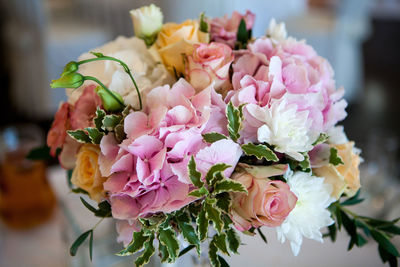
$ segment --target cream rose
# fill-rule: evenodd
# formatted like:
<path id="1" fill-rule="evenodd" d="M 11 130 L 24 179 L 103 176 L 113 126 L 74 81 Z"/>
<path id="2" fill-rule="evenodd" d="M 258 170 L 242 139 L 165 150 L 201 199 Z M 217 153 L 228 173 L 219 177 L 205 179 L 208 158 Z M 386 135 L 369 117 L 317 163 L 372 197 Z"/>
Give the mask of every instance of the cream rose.
<path id="1" fill-rule="evenodd" d="M 175 80 L 168 72 L 162 64 L 152 57 L 143 40 L 135 37 L 129 38 L 123 37 L 119 37 L 114 41 L 110 42 L 99 48 L 94 49 L 93 51 L 102 53 L 105 55 L 112 56 L 121 60 L 127 64 L 131 71 L 136 81 L 144 102 L 146 97 L 147 92 L 156 87 L 166 84 L 172 84 Z M 125 103 L 135 108 L 139 108 L 138 96 L 134 86 L 130 78 L 119 64 L 113 61 L 97 61 L 80 65 L 79 72 L 84 75 L 89 75 L 97 78 L 111 90 L 116 92 L 122 96 Z M 67 94 L 69 98 L 69 103 L 74 104 L 82 93 L 84 87 L 88 84 L 94 84 L 88 80 L 83 86 L 75 90 L 67 89 Z M 85 53 L 79 57 L 79 61 L 95 57 L 89 53 Z"/>
<path id="2" fill-rule="evenodd" d="M 194 47 L 193 53 L 187 57 L 186 77 L 193 87 L 197 90 L 202 90 L 214 82 L 214 89 L 222 93 L 231 86 L 229 76 L 229 70 L 234 58 L 231 48 L 227 45 L 213 42 L 209 44 L 195 44 Z"/>
<path id="3" fill-rule="evenodd" d="M 163 15 L 159 7 L 152 4 L 148 6 L 144 6 L 138 9 L 132 10 L 131 9 L 130 13 L 133 23 L 135 35 L 139 38 L 144 40 L 147 45 L 153 44 L 157 35 L 157 33 L 161 30 L 162 26 L 163 19 Z"/>
<path id="4" fill-rule="evenodd" d="M 100 202 L 104 194 L 103 184 L 107 178 L 101 176 L 98 162 L 98 158 L 100 153 L 100 148 L 97 146 L 89 144 L 84 144 L 79 150 L 77 157 L 76 165 L 71 178 L 71 182 L 78 187 L 83 189 L 89 193 L 90 198 L 98 202 Z"/>
<path id="5" fill-rule="evenodd" d="M 198 43 L 209 43 L 209 37 L 208 33 L 201 32 L 199 29 L 199 23 L 194 20 L 187 20 L 181 24 L 173 23 L 165 23 L 158 35 L 155 45 L 159 55 L 167 69 L 173 74 L 176 70 L 177 73 L 184 73 L 184 65 L 185 55 L 190 55 L 193 51 L 193 44 Z"/>
<path id="6" fill-rule="evenodd" d="M 287 169 L 287 165 L 277 165 L 273 166 L 268 166 L 237 169 L 239 170 L 230 177 L 243 184 L 248 189 L 248 195 L 241 193 L 232 193 L 233 204 L 232 209 L 232 219 L 237 229 L 241 231 L 249 230 L 252 227 L 257 227 L 266 226 L 273 227 L 281 225 L 286 218 L 296 205 L 297 199 L 296 195 L 292 192 L 287 184 L 279 180 L 271 180 L 268 178 L 277 175 L 283 175 Z"/>
<path id="7" fill-rule="evenodd" d="M 338 150 L 338 154 L 341 158 L 344 163 L 336 166 L 329 164 L 324 165 L 317 168 L 313 168 L 313 172 L 316 176 L 325 177 L 325 183 L 331 184 L 333 188 L 332 197 L 339 199 L 342 194 L 346 192 L 346 195 L 351 197 L 357 192 L 360 187 L 360 177 L 359 170 L 360 158 L 358 154 L 354 152 L 354 142 L 347 142 L 347 143 L 336 145 L 330 145 Z"/>

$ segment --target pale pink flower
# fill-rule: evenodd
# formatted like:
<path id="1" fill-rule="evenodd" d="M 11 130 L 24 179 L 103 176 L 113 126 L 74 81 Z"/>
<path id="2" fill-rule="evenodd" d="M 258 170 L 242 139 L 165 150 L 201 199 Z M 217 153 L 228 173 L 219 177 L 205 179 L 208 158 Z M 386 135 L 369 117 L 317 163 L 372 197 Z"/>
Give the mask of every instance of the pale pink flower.
<path id="1" fill-rule="evenodd" d="M 73 130 L 77 129 L 81 129 L 94 126 L 93 118 L 94 118 L 97 107 L 101 107 L 102 102 L 100 98 L 97 94 L 95 90 L 96 86 L 94 85 L 90 85 L 85 87 L 83 93 L 76 102 L 71 110 L 70 121 L 71 119 L 71 127 Z"/>
<path id="2" fill-rule="evenodd" d="M 54 120 L 50 129 L 47 136 L 47 144 L 50 148 L 50 153 L 52 157 L 56 156 L 56 150 L 63 147 L 67 133 L 66 132 L 69 128 L 69 113 L 70 107 L 69 103 L 63 103 L 59 108 L 56 114 L 55 115 Z"/>

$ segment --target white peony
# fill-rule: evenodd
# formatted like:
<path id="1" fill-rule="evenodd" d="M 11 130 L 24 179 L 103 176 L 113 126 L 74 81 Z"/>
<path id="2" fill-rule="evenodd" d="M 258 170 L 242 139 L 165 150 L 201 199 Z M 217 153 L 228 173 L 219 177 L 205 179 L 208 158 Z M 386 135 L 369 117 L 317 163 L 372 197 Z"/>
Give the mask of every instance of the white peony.
<path id="1" fill-rule="evenodd" d="M 149 52 L 143 40 L 135 37 L 130 38 L 122 37 L 118 37 L 117 39 L 93 50 L 121 60 L 127 64 L 131 71 L 136 81 L 142 97 L 145 102 L 146 93 L 155 87 L 167 84 L 172 84 L 175 80 L 164 67 L 162 63 L 156 61 Z M 139 108 L 139 103 L 137 93 L 133 84 L 129 76 L 117 62 L 108 61 L 96 61 L 80 65 L 79 72 L 84 75 L 94 76 L 107 86 L 109 89 L 118 93 L 123 97 L 125 103 L 135 108 Z M 83 86 L 75 90 L 67 89 L 67 93 L 70 103 L 74 104 L 79 97 L 83 90 Z M 85 53 L 79 57 L 79 61 L 95 57 L 89 53 Z M 94 82 L 90 81 L 86 81 L 84 86 Z"/>
<path id="2" fill-rule="evenodd" d="M 139 38 L 144 39 L 147 45 L 151 45 L 155 40 L 156 36 L 161 29 L 163 24 L 163 15 L 159 7 L 152 4 L 151 5 L 142 7 L 134 10 L 130 10 L 130 14 L 133 22 L 135 35 Z"/>
<path id="3" fill-rule="evenodd" d="M 287 37 L 287 33 L 286 29 L 285 24 L 284 22 L 278 23 L 276 23 L 276 21 L 274 18 L 270 20 L 269 26 L 267 30 L 267 36 L 271 38 L 272 40 L 276 42 L 280 42 L 284 41 Z"/>
<path id="4" fill-rule="evenodd" d="M 304 160 L 304 156 L 300 152 L 307 152 L 313 148 L 312 144 L 316 139 L 316 134 L 311 132 L 310 128 L 312 123 L 311 119 L 309 119 L 309 111 L 297 111 L 297 104 L 288 104 L 285 98 L 273 102 L 270 107 L 261 107 L 254 104 L 250 104 L 246 106 L 248 112 L 258 120 L 264 123 L 257 131 L 257 138 L 259 142 L 264 142 L 275 146 L 275 151 L 284 153 L 298 161 Z"/>
<path id="5" fill-rule="evenodd" d="M 286 179 L 291 191 L 298 197 L 298 200 L 295 207 L 282 224 L 282 225 L 276 228 L 278 237 L 278 239 L 282 244 L 287 238 L 290 242 L 291 248 L 294 255 L 297 256 L 300 250 L 303 238 L 304 237 L 318 241 L 322 243 L 323 239 L 321 229 L 330 225 L 334 222 L 331 217 L 331 215 L 327 208 L 335 199 L 331 197 L 332 188 L 331 185 L 324 183 L 324 178 L 311 176 L 311 173 L 299 172 L 288 173 Z"/>

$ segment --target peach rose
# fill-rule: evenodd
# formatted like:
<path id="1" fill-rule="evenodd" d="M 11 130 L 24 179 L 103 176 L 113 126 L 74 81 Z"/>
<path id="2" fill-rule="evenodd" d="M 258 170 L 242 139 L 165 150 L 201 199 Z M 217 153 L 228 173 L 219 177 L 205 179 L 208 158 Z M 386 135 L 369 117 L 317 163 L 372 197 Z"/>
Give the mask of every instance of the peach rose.
<path id="1" fill-rule="evenodd" d="M 231 48 L 225 44 L 213 42 L 209 44 L 195 44 L 194 47 L 193 53 L 187 57 L 186 78 L 197 91 L 202 90 L 214 82 L 214 89 L 222 91 L 228 89 L 230 86 L 229 73 L 229 69 L 234 57 Z"/>
<path id="2" fill-rule="evenodd" d="M 331 145 L 338 150 L 338 154 L 341 158 L 344 163 L 336 166 L 329 164 L 317 168 L 313 168 L 313 172 L 316 176 L 325 177 L 325 182 L 331 184 L 333 188 L 332 196 L 338 200 L 343 193 L 350 197 L 354 196 L 360 187 L 360 177 L 359 170 L 360 158 L 358 154 L 354 152 L 354 142 L 347 142 L 347 143 L 336 145 Z"/>
<path id="3" fill-rule="evenodd" d="M 248 195 L 241 193 L 232 193 L 233 204 L 232 211 L 232 219 L 237 229 L 241 231 L 245 231 L 253 227 L 257 228 L 263 226 L 275 227 L 281 225 L 282 223 L 296 205 L 297 199 L 296 195 L 292 192 L 286 183 L 278 180 L 271 180 L 268 178 L 277 175 L 283 175 L 287 169 L 287 165 L 277 165 L 273 166 L 268 166 L 245 168 L 238 168 L 239 171 L 234 173 L 231 178 L 243 184 L 248 189 Z"/>
<path id="4" fill-rule="evenodd" d="M 100 202 L 104 194 L 103 184 L 106 180 L 106 177 L 102 177 L 100 171 L 98 163 L 98 159 L 100 152 L 100 148 L 97 146 L 89 144 L 83 144 L 79 150 L 77 157 L 76 165 L 71 178 L 71 182 L 75 185 L 85 190 L 89 193 L 90 198 L 98 202 Z"/>
<path id="5" fill-rule="evenodd" d="M 155 44 L 162 61 L 168 70 L 174 75 L 174 68 L 177 73 L 184 73 L 184 56 L 187 55 L 192 54 L 193 50 L 193 44 L 198 43 L 209 43 L 209 34 L 199 31 L 199 23 L 194 20 L 187 20 L 181 24 L 173 23 L 165 23 L 158 35 L 157 40 Z"/>
<path id="6" fill-rule="evenodd" d="M 56 156 L 56 152 L 58 148 L 62 148 L 65 142 L 66 136 L 66 130 L 70 128 L 69 117 L 70 108 L 70 104 L 68 103 L 63 103 L 59 108 L 56 114 L 50 130 L 49 131 L 47 137 L 47 144 L 50 148 L 50 153 L 52 157 Z"/>

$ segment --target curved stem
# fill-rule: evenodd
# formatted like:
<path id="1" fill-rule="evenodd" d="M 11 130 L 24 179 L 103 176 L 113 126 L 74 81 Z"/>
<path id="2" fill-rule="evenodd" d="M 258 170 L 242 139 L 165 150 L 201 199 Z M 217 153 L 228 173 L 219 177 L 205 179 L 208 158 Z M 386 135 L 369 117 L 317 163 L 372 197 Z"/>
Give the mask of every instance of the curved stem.
<path id="1" fill-rule="evenodd" d="M 83 60 L 76 63 L 79 65 L 95 61 L 105 60 L 109 60 L 114 61 L 120 64 L 124 69 L 127 74 L 128 74 L 134 85 L 138 96 L 140 108 L 141 111 L 142 107 L 142 101 L 140 92 L 136 82 L 131 72 L 129 67 L 122 61 L 116 58 L 108 56 L 101 56 L 103 57 L 99 57 Z"/>
<path id="2" fill-rule="evenodd" d="M 108 94 L 112 96 L 117 102 L 123 106 L 125 106 L 125 104 L 121 102 L 121 100 L 116 97 L 101 81 L 94 77 L 90 76 L 84 76 L 84 80 L 90 80 L 95 82 L 99 84 L 102 88 L 106 90 Z"/>

